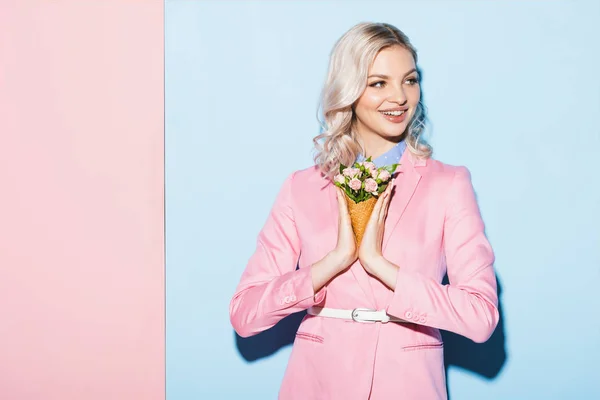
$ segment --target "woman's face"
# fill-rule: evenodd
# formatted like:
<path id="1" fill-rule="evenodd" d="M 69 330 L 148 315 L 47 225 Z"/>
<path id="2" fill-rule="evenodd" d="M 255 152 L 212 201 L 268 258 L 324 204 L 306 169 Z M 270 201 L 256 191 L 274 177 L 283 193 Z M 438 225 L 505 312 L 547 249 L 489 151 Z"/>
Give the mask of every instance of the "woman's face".
<path id="1" fill-rule="evenodd" d="M 397 142 L 399 137 L 404 133 L 415 112 L 417 105 L 420 100 L 420 85 L 415 63 L 410 51 L 400 46 L 393 46 L 380 51 L 376 57 L 368 73 L 367 86 L 364 92 L 355 104 L 356 127 L 360 135 L 366 139 L 370 136 L 376 135 L 384 139 Z"/>

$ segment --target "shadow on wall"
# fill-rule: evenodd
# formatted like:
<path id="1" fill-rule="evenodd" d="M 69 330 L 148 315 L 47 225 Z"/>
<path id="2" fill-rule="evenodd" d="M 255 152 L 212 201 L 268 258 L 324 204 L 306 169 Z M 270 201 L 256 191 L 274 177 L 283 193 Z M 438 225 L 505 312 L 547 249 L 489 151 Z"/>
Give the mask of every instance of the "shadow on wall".
<path id="1" fill-rule="evenodd" d="M 496 329 L 488 341 L 480 344 L 474 342 L 464 337 L 448 331 L 441 331 L 444 344 L 444 358 L 446 377 L 450 367 L 457 367 L 491 380 L 497 377 L 505 364 L 507 358 L 503 311 L 502 302 L 502 290 L 500 282 L 496 274 L 498 286 L 499 308 L 499 321 Z M 450 400 L 450 391 L 448 385 L 448 379 L 446 379 L 447 384 L 448 398 Z M 448 280 L 447 275 L 442 283 L 447 284 Z"/>
<path id="2" fill-rule="evenodd" d="M 442 331 L 442 336 L 444 343 L 444 352 L 446 376 L 450 367 L 458 367 L 474 373 L 487 379 L 494 379 L 499 373 L 504 365 L 507 358 L 505 344 L 504 320 L 502 306 L 502 290 L 497 276 L 498 286 L 500 320 L 496 330 L 487 342 L 479 344 L 461 336 L 447 331 Z M 283 319 L 272 328 L 248 338 L 242 338 L 234 332 L 237 348 L 240 354 L 248 363 L 270 356 L 282 348 L 292 344 L 297 330 L 302 319 L 306 313 L 300 312 L 291 315 Z M 447 276 L 442 283 L 448 284 Z"/>

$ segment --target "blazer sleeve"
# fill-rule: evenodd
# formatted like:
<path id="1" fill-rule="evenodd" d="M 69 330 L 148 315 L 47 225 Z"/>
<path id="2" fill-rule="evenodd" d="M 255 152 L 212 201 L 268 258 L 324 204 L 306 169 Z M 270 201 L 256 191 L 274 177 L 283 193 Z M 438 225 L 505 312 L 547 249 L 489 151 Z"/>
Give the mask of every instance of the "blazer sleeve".
<path id="1" fill-rule="evenodd" d="M 449 285 L 443 285 L 433 279 L 399 266 L 394 294 L 387 311 L 391 315 L 410 321 L 459 334 L 479 343 L 487 341 L 497 326 L 499 318 L 498 306 L 497 285 L 493 264 L 495 259 L 493 251 L 484 233 L 484 226 L 471 181 L 470 171 L 465 167 L 456 167 L 454 176 L 447 199 L 447 206 L 443 230 L 443 239 Z"/>
<path id="2" fill-rule="evenodd" d="M 230 303 L 229 311 L 231 323 L 237 333 L 243 337 L 252 336 L 273 326 L 287 315 L 304 310 L 323 301 L 326 293 L 326 286 L 314 294 L 311 266 L 296 269 L 300 252 L 300 241 L 297 231 L 292 208 L 292 188 L 295 172 L 284 181 L 266 221 L 258 236 L 255 250 L 248 262 Z"/>

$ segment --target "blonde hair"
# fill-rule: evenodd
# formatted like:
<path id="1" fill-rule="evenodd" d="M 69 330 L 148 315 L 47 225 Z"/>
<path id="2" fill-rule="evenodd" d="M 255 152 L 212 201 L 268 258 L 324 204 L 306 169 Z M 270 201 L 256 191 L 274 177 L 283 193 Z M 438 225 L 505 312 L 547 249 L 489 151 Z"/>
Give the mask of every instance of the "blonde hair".
<path id="1" fill-rule="evenodd" d="M 357 156 L 364 153 L 364 148 L 354 127 L 355 117 L 352 107 L 365 90 L 369 68 L 380 51 L 391 46 L 398 45 L 410 51 L 416 64 L 417 60 L 417 52 L 404 33 L 392 25 L 385 23 L 359 23 L 346 32 L 335 44 L 331 53 L 326 80 L 321 93 L 320 100 L 324 121 L 317 118 L 321 126 L 321 133 L 313 138 L 315 149 L 314 161 L 325 177 L 332 179 L 338 173 L 340 163 L 347 166 L 353 164 Z M 404 138 L 408 151 L 421 158 L 430 158 L 433 148 L 420 137 L 425 127 L 426 113 L 424 105 L 419 102 L 413 118 L 409 123 Z"/>

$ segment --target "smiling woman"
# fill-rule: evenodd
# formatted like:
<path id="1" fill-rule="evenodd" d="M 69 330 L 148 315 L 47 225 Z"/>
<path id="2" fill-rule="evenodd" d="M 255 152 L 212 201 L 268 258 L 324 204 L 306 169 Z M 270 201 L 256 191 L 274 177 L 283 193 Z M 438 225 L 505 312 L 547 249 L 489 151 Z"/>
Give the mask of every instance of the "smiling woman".
<path id="1" fill-rule="evenodd" d="M 279 399 L 387 399 L 399 392 L 403 399 L 428 400 L 447 399 L 440 329 L 451 331 L 477 342 L 485 342 L 495 330 L 499 316 L 493 252 L 486 236 L 468 170 L 431 159 L 432 148 L 420 138 L 425 122 L 415 50 L 404 33 L 386 23 L 360 23 L 339 38 L 331 54 L 328 75 L 322 92 L 323 132 L 315 138 L 315 166 L 289 174 L 282 187 L 230 303 L 230 321 L 240 336 L 248 337 L 268 329 L 289 314 L 305 310 L 309 313 L 301 322 L 281 387 Z M 360 242 L 356 243 L 346 195 L 333 182 L 358 190 L 368 183 L 368 190 L 377 199 Z M 400 163 L 392 181 L 378 173 L 378 168 Z M 447 272 L 449 285 L 441 284 Z"/>

